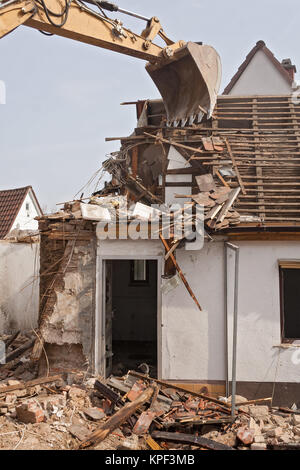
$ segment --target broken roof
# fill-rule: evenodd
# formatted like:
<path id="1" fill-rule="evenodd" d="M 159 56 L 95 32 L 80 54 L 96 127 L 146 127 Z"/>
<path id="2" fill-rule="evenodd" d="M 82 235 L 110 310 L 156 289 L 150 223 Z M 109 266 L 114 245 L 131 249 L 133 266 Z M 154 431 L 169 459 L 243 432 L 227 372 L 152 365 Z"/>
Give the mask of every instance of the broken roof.
<path id="1" fill-rule="evenodd" d="M 185 175 L 181 183 L 164 181 L 156 183 L 154 195 L 162 196 L 164 188 L 178 187 L 177 192 L 184 194 L 186 187 L 190 185 L 192 197 L 200 192 L 196 182 L 196 176 L 211 172 L 220 188 L 222 183 L 216 172 L 220 173 L 224 181 L 231 189 L 238 187 L 242 189 L 234 203 L 234 208 L 241 216 L 240 226 L 275 227 L 300 226 L 300 102 L 287 95 L 277 96 L 249 96 L 241 97 L 221 95 L 218 99 L 212 119 L 181 128 L 166 127 L 162 100 L 154 100 L 146 101 L 134 134 L 120 139 L 122 143 L 121 154 L 134 158 L 132 148 L 138 149 L 138 162 L 143 160 L 145 146 L 156 147 L 159 156 L 162 143 L 167 151 L 169 146 L 174 146 L 189 163 L 191 167 L 173 170 L 166 169 L 165 175 L 176 175 L 176 181 L 180 181 L 179 174 Z M 192 179 L 187 183 L 186 174 L 191 174 Z M 143 175 L 138 171 L 138 177 Z"/>
<path id="2" fill-rule="evenodd" d="M 32 191 L 33 196 L 38 207 L 41 213 L 43 212 L 40 207 L 37 199 L 33 190 L 31 186 L 26 186 L 26 187 L 4 190 L 0 191 L 0 239 L 3 239 L 9 232 L 12 226 L 27 195 L 29 191 Z"/>
<path id="3" fill-rule="evenodd" d="M 293 79 L 292 77 L 284 66 L 279 62 L 271 51 L 267 47 L 264 41 L 260 40 L 256 44 L 246 57 L 244 61 L 240 66 L 236 74 L 232 78 L 228 85 L 224 88 L 223 94 L 225 95 L 229 94 L 254 57 L 258 51 L 262 51 L 273 64 L 282 76 L 287 82 L 291 87 L 293 83 Z"/>

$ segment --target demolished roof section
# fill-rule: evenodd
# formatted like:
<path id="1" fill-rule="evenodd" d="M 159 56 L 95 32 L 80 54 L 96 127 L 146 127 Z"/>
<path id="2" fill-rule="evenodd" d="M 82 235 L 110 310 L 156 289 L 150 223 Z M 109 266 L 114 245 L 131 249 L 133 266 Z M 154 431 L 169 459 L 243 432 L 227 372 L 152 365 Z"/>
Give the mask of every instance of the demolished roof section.
<path id="1" fill-rule="evenodd" d="M 240 188 L 229 209 L 229 219 L 235 219 L 233 224 L 218 225 L 219 219 L 213 224 L 208 223 L 212 214 L 205 222 L 208 230 L 228 229 L 240 221 L 240 227 L 297 226 L 300 222 L 300 214 L 299 205 L 300 191 L 298 187 L 300 181 L 299 150 L 299 134 L 300 103 L 294 96 L 248 96 L 243 97 L 223 96 L 219 97 L 212 119 L 204 121 L 200 124 L 175 128 L 166 126 L 166 120 L 162 101 L 156 100 L 137 103 L 138 117 L 137 127 L 130 137 L 110 138 L 106 140 L 121 140 L 121 149 L 116 159 L 119 165 L 123 165 L 132 176 L 165 203 L 198 198 L 207 201 L 210 207 L 212 192 L 198 187 L 197 177 L 210 174 L 218 191 L 227 188 L 231 190 Z M 104 191 L 126 191 L 115 172 L 111 185 L 106 187 Z M 149 203 L 144 197 L 142 202 Z M 157 176 L 160 165 L 161 173 Z M 222 207 L 226 205 L 223 200 Z"/>

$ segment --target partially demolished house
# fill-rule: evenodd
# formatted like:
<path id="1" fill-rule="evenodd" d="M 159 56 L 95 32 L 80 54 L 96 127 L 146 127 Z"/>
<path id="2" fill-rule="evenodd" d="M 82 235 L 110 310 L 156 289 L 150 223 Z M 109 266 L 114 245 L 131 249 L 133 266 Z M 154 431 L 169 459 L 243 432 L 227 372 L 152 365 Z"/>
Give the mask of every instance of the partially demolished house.
<path id="1" fill-rule="evenodd" d="M 40 368 L 50 367 L 51 371 L 82 369 L 95 371 L 104 376 L 138 367 L 154 376 L 198 391 L 204 389 L 212 395 L 228 394 L 231 382 L 236 380 L 237 393 L 248 398 L 273 397 L 273 402 L 288 405 L 299 400 L 300 378 L 300 322 L 298 302 L 298 287 L 300 280 L 300 165 L 299 103 L 290 96 L 220 96 L 211 120 L 202 119 L 200 123 L 186 123 L 184 127 L 167 127 L 162 101 L 140 101 L 136 103 L 138 124 L 131 136 L 121 138 L 121 149 L 104 162 L 103 167 L 112 177 L 105 187 L 86 200 L 68 202 L 58 213 L 40 217 L 41 245 L 40 307 L 39 337 L 34 346 L 33 357 L 40 360 Z"/>

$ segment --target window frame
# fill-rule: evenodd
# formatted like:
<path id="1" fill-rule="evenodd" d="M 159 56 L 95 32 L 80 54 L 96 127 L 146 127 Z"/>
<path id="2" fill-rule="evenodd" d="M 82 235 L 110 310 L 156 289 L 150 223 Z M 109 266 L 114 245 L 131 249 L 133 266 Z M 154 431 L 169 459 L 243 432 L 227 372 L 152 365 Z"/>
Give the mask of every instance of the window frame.
<path id="1" fill-rule="evenodd" d="M 129 286 L 132 287 L 140 287 L 149 285 L 149 280 L 150 282 L 149 275 L 149 260 L 145 259 L 146 260 L 130 260 L 130 279 Z M 145 261 L 146 263 L 146 279 L 144 280 L 135 280 L 134 277 L 134 262 L 136 261 Z"/>
<path id="2" fill-rule="evenodd" d="M 296 341 L 300 341 L 300 337 L 298 338 L 287 338 L 285 335 L 285 323 L 284 300 L 284 270 L 291 269 L 300 269 L 300 260 L 292 259 L 288 260 L 278 260 L 279 274 L 280 300 L 280 319 L 281 339 L 281 343 L 286 344 L 291 344 Z"/>

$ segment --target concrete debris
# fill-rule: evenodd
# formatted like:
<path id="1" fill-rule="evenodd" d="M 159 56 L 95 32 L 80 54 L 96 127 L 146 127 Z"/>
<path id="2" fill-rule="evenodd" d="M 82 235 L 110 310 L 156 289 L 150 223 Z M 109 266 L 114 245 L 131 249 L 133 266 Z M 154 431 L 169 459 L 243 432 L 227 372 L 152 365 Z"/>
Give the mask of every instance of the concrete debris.
<path id="1" fill-rule="evenodd" d="M 86 416 L 93 421 L 98 421 L 104 418 L 105 416 L 105 414 L 103 410 L 99 408 L 89 408 L 83 410 Z"/>
<path id="2" fill-rule="evenodd" d="M 267 445 L 264 443 L 252 443 L 251 446 L 251 450 L 256 450 L 254 451 L 261 450 L 265 450 L 267 449 Z"/>
<path id="3" fill-rule="evenodd" d="M 268 406 L 260 405 L 256 405 L 258 406 L 253 406 L 249 407 L 249 412 L 252 417 L 257 420 L 265 420 L 269 418 L 269 408 Z"/>
<path id="4" fill-rule="evenodd" d="M 300 414 L 293 414 L 292 416 L 292 420 L 291 420 L 293 425 L 296 426 L 300 426 Z"/>
<path id="5" fill-rule="evenodd" d="M 255 434 L 253 429 L 246 428 L 240 427 L 237 433 L 238 440 L 239 439 L 244 445 L 248 445 L 253 443 Z"/>

